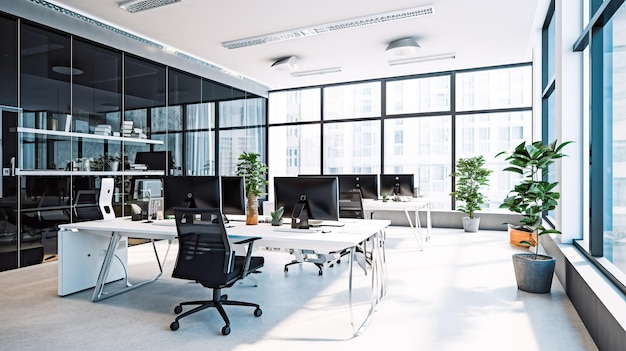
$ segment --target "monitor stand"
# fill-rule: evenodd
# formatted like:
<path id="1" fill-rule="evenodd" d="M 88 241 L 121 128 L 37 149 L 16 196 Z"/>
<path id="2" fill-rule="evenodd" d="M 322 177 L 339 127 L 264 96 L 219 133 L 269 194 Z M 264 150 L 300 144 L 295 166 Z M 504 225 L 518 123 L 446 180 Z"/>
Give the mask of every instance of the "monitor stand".
<path id="1" fill-rule="evenodd" d="M 293 210 L 292 215 L 291 227 L 295 229 L 309 229 L 309 214 L 310 210 L 309 209 L 308 204 L 305 200 L 299 202 L 295 205 Z"/>

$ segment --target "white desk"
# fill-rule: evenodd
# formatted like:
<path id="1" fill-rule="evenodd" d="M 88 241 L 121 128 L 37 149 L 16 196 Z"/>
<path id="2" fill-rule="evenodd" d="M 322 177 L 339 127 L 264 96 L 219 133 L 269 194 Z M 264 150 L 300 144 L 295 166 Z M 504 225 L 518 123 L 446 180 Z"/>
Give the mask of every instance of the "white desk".
<path id="1" fill-rule="evenodd" d="M 380 302 L 387 294 L 387 278 L 384 248 L 384 229 L 391 224 L 389 220 L 352 220 L 346 220 L 345 226 L 332 228 L 330 233 L 285 231 L 288 226 L 274 227 L 269 224 L 250 225 L 240 222 L 232 222 L 227 225 L 228 235 L 235 237 L 247 237 L 256 236 L 261 238 L 255 245 L 287 249 L 308 249 L 324 252 L 337 251 L 350 248 L 349 263 L 349 277 L 348 294 L 350 309 L 351 324 L 356 334 L 365 325 Z M 158 279 L 162 273 L 162 264 L 155 246 L 155 253 L 159 269 L 158 274 L 152 279 L 133 285 L 128 283 L 127 262 L 123 259 L 119 259 L 124 268 L 122 277 L 110 277 L 109 274 L 120 274 L 111 270 L 113 259 L 121 253 L 126 254 L 126 243 L 121 240 L 128 237 L 144 238 L 154 240 L 168 240 L 168 244 L 178 235 L 173 222 L 167 221 L 148 223 L 141 221 L 132 221 L 128 217 L 109 220 L 100 220 L 59 225 L 59 275 L 58 279 L 59 295 L 65 295 L 95 286 L 92 300 L 96 301 L 128 291 Z M 357 327 L 354 322 L 352 304 L 353 263 L 357 244 L 369 239 L 373 241 L 373 256 L 371 280 L 371 303 L 366 319 Z M 126 286 L 120 290 L 109 292 L 104 292 L 105 283 L 126 277 Z M 109 243 L 103 256 L 92 257 L 92 252 L 101 252 L 102 240 L 97 240 L 96 244 L 89 240 L 85 241 L 84 237 L 108 238 Z M 88 258 L 95 262 L 102 262 L 98 272 L 93 272 L 94 263 L 87 265 L 78 263 L 76 257 Z"/>
<path id="2" fill-rule="evenodd" d="M 364 200 L 363 205 L 365 214 L 365 218 L 372 218 L 374 213 L 378 211 L 404 211 L 407 219 L 418 245 L 419 249 L 423 250 L 424 246 L 424 242 L 430 240 L 432 226 L 431 215 L 431 201 L 426 198 L 414 198 L 409 201 L 389 201 L 385 202 L 378 200 Z M 422 235 L 422 229 L 418 211 L 422 211 L 426 210 L 426 217 L 427 221 L 426 226 L 426 235 Z M 409 211 L 414 211 L 414 222 L 410 219 Z"/>

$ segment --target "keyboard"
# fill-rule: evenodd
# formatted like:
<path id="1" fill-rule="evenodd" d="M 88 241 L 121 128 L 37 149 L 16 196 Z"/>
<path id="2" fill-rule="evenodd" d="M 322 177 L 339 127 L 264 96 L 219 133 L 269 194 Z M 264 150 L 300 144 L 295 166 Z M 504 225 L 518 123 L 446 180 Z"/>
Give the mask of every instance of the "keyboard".
<path id="1" fill-rule="evenodd" d="M 309 233 L 322 233 L 321 229 L 300 229 L 288 227 L 277 227 L 272 230 L 280 232 L 303 233 L 301 234 Z"/>

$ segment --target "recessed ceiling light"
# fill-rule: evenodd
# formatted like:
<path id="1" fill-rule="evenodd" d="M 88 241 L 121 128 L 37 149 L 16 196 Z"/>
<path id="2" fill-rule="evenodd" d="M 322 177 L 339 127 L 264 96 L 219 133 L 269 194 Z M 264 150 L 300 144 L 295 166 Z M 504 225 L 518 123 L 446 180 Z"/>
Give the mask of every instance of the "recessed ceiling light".
<path id="1" fill-rule="evenodd" d="M 341 67 L 333 67 L 331 68 L 327 68 L 314 70 L 295 72 L 291 73 L 292 78 L 293 77 L 303 77 L 310 76 L 327 74 L 343 72 Z"/>
<path id="2" fill-rule="evenodd" d="M 447 53 L 449 54 L 444 54 L 427 56 L 415 57 L 403 59 L 392 60 L 388 61 L 389 66 L 394 66 L 407 64 L 420 63 L 425 62 L 442 60 L 455 59 L 457 55 L 454 53 Z"/>
<path id="3" fill-rule="evenodd" d="M 276 61 L 271 65 L 271 69 L 277 71 L 292 71 L 296 69 L 297 69 L 296 61 L 296 57 L 294 56 L 288 56 L 290 57 L 285 57 L 280 59 Z"/>
<path id="4" fill-rule="evenodd" d="M 183 0 L 131 0 L 127 1 L 119 2 L 118 6 L 123 9 L 129 12 L 133 13 L 137 12 L 151 9 L 178 2 Z"/>
<path id="5" fill-rule="evenodd" d="M 325 33 L 389 22 L 433 14 L 434 12 L 434 4 L 424 6 L 373 15 L 355 18 L 308 27 L 299 28 L 281 32 L 277 32 L 263 35 L 230 41 L 222 42 L 223 47 L 229 49 L 233 49 L 299 38 Z"/>

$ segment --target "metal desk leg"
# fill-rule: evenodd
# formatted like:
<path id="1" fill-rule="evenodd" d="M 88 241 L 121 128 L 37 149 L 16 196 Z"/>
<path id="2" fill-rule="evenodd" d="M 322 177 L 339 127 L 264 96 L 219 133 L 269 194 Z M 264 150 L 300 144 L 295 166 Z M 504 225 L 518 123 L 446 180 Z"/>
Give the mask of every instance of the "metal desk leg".
<path id="1" fill-rule="evenodd" d="M 354 254 L 355 248 L 351 247 L 350 258 L 350 263 L 349 298 L 351 323 L 354 332 L 354 336 L 357 336 L 366 325 L 373 314 L 378 308 L 383 299 L 387 296 L 387 283 L 386 260 L 384 244 L 384 230 L 375 234 L 371 239 L 373 243 L 372 253 L 371 304 L 367 315 L 358 328 L 355 326 L 354 322 L 352 302 L 352 261 Z"/>
<path id="2" fill-rule="evenodd" d="M 106 283 L 107 277 L 110 270 L 113 258 L 118 245 L 122 237 L 119 233 L 113 232 L 105 256 L 102 266 L 97 279 L 92 299 L 94 302 L 126 292 L 156 280 L 163 274 L 163 267 L 157 251 L 154 239 L 151 240 L 159 269 L 159 273 L 152 279 L 134 284 L 131 284 L 128 279 L 128 272 L 127 267 L 124 267 L 125 275 L 125 284 L 126 286 L 115 291 L 108 292 L 104 292 L 104 287 Z M 168 240 L 168 245 L 163 261 L 165 263 L 171 244 L 171 240 Z"/>
<path id="3" fill-rule="evenodd" d="M 423 250 L 424 244 L 422 236 L 420 232 L 421 226 L 419 219 L 418 209 L 416 207 L 415 210 L 415 226 L 413 223 L 410 217 L 407 207 L 404 207 L 404 211 L 409 224 L 417 243 L 419 250 Z"/>

